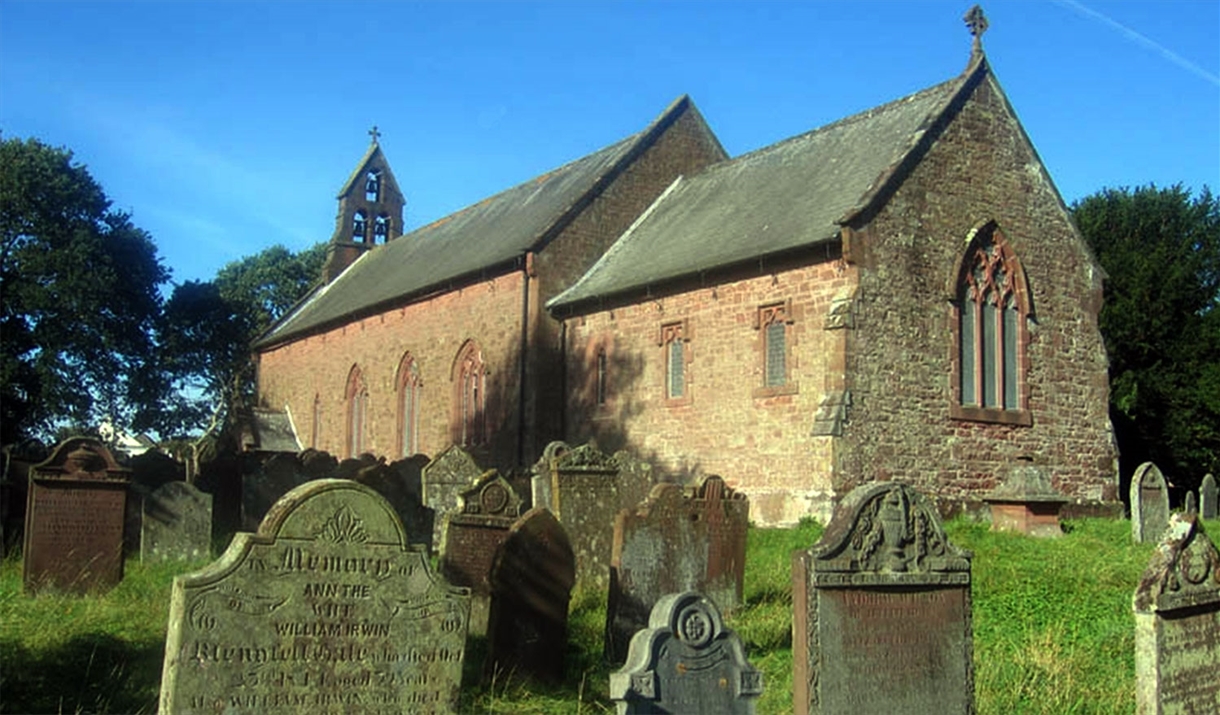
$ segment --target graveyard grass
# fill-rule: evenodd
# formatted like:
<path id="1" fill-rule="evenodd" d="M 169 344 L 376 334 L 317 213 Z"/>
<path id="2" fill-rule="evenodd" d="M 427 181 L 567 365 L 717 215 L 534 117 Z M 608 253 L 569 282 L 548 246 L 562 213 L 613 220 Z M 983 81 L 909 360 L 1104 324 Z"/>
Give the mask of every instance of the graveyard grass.
<path id="1" fill-rule="evenodd" d="M 1013 713 L 1134 713 L 1134 626 L 1130 598 L 1155 546 L 1131 544 L 1129 521 L 1087 520 L 1067 522 L 1067 536 L 1053 541 L 989 532 L 987 524 L 956 520 L 946 524 L 951 541 L 973 551 L 973 612 L 976 703 L 980 715 L 1007 715 Z M 148 566 L 129 560 L 124 581 L 108 594 L 88 597 L 45 596 L 34 599 L 22 594 L 20 557 L 8 557 L 0 567 L 0 713 L 155 713 L 172 576 L 201 567 L 201 563 Z M 791 711 L 791 552 L 814 543 L 822 531 L 816 523 L 807 522 L 788 530 L 750 528 L 744 605 L 726 621 L 743 638 L 750 661 L 764 673 L 766 690 L 757 710 L 761 715 Z M 527 713 L 576 715 L 614 712 L 607 694 L 609 671 L 601 659 L 605 593 L 576 593 L 573 599 L 565 686 L 547 689 L 524 682 L 510 673 L 498 673 L 488 684 L 465 687 L 460 705 L 462 713 Z M 486 644 L 474 639 L 467 652 L 466 683 L 478 683 Z M 1208 535 L 1220 536 L 1220 522 L 1207 522 Z"/>

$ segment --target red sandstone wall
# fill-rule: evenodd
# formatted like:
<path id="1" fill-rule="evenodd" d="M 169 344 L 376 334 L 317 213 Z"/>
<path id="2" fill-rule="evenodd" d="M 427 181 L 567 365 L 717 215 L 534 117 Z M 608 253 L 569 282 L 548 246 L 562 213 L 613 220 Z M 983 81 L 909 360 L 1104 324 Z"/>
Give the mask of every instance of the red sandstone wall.
<path id="1" fill-rule="evenodd" d="M 261 355 L 259 370 L 259 392 L 262 402 L 271 408 L 289 407 L 299 436 L 307 447 L 314 430 L 313 407 L 315 394 L 321 399 L 321 420 L 316 447 L 340 456 L 345 453 L 346 425 L 345 387 L 352 365 L 360 365 L 370 398 L 365 450 L 392 458 L 398 457 L 396 372 L 403 355 L 409 350 L 419 365 L 422 384 L 419 439 L 421 452 L 433 457 L 450 444 L 450 428 L 455 390 L 450 378 L 452 365 L 466 338 L 478 339 L 487 369 L 487 421 L 492 440 L 485 449 L 472 450 L 482 464 L 512 464 L 516 463 L 517 417 L 523 274 L 514 272 L 275 348 Z"/>
<path id="2" fill-rule="evenodd" d="M 849 386 L 853 400 L 835 489 L 842 493 L 861 480 L 899 479 L 941 496 L 976 498 L 992 488 L 1017 457 L 1027 455 L 1049 470 L 1056 488 L 1073 498 L 1115 500 L 1116 458 L 1108 415 L 1107 360 L 1096 320 L 1101 298 L 1100 271 L 1073 231 L 1058 198 L 995 87 L 986 80 L 865 232 L 856 330 L 849 332 Z M 954 327 L 949 303 L 957 265 L 971 229 L 987 220 L 995 220 L 1023 265 L 1032 295 L 1034 318 L 1030 323 L 1028 390 L 1033 426 L 1011 426 L 950 419 Z"/>
<path id="3" fill-rule="evenodd" d="M 835 259 L 821 263 L 723 283 L 715 288 L 699 288 L 567 321 L 568 369 L 568 440 L 575 444 L 593 436 L 604 449 L 628 448 L 678 477 L 698 472 L 717 474 L 751 498 L 751 519 L 761 523 L 793 522 L 830 498 L 832 437 L 811 437 L 813 418 L 826 387 L 841 381 L 842 331 L 823 328 L 833 295 L 854 283 L 854 270 Z M 759 306 L 790 299 L 794 316 L 789 332 L 789 376 L 792 389 L 785 394 L 760 396 L 763 379 L 762 332 L 753 326 Z M 690 331 L 687 355 L 688 398 L 676 403 L 666 399 L 663 348 L 657 344 L 660 325 L 684 319 Z M 605 345 L 610 370 L 609 401 L 604 407 L 596 406 L 596 357 L 599 345 Z"/>

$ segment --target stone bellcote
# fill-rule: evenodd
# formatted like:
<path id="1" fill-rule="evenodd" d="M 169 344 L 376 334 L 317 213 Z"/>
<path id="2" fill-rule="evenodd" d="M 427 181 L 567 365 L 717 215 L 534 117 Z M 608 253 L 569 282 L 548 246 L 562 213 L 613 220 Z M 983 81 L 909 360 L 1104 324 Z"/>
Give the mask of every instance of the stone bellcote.
<path id="1" fill-rule="evenodd" d="M 405 201 L 379 143 L 380 132 L 374 127 L 369 133 L 372 139 L 368 149 L 338 194 L 338 210 L 335 229 L 329 244 L 324 272 L 324 282 L 331 282 L 362 254 L 377 245 L 383 244 L 402 235 Z"/>

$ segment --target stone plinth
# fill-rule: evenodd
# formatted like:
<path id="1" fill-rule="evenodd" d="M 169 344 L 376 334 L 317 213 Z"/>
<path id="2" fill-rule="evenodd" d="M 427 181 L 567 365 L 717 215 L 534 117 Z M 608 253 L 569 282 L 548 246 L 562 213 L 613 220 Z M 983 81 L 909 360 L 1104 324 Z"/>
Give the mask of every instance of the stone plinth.
<path id="1" fill-rule="evenodd" d="M 821 540 L 811 548 L 793 554 L 793 604 L 794 712 L 799 715 L 857 713 L 974 713 L 970 585 L 970 553 L 953 546 L 946 537 L 935 509 L 921 494 L 904 484 L 872 483 L 851 491 L 838 506 Z"/>
<path id="2" fill-rule="evenodd" d="M 297 715 L 301 713 L 454 713 L 461 678 L 469 607 L 469 592 L 449 585 L 431 571 L 428 555 L 421 546 L 408 544 L 407 534 L 393 507 L 371 488 L 348 480 L 314 480 L 292 490 L 273 506 L 255 534 L 239 532 L 219 560 L 200 571 L 174 579 L 160 699 L 160 715 Z"/>
<path id="3" fill-rule="evenodd" d="M 1133 597 L 1133 607 L 1136 624 L 1136 715 L 1192 715 L 1200 713 L 1220 713 L 1220 554 L 1205 532 L 1197 514 L 1189 512 L 1173 515 Z"/>
<path id="4" fill-rule="evenodd" d="M 1063 532 L 1059 522 L 1059 512 L 1069 500 L 1053 490 L 1049 478 L 1041 469 L 1029 462 L 1022 462 L 1012 468 L 1003 484 L 982 498 L 990 507 L 993 531 L 1013 531 L 1036 537 L 1052 538 L 1062 536 Z"/>
<path id="5" fill-rule="evenodd" d="M 109 451 L 97 439 L 73 438 L 60 443 L 46 461 L 32 467 L 29 474 L 23 558 L 23 582 L 25 591 L 34 592 L 49 589 L 80 593 L 113 587 L 123 578 L 122 553 L 127 492 L 130 482 L 129 471 L 118 466 Z"/>

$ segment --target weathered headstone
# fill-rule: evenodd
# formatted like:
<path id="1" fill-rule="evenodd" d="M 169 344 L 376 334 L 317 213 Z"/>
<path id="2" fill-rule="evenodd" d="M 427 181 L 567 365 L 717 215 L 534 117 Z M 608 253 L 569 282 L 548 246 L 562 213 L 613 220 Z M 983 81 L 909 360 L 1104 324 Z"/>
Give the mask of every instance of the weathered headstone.
<path id="1" fill-rule="evenodd" d="M 1199 492 L 1200 510 L 1200 516 L 1205 519 L 1213 519 L 1217 518 L 1217 484 L 1214 476 L 1210 473 L 1205 475 L 1202 481 Z"/>
<path id="2" fill-rule="evenodd" d="M 118 465 L 108 450 L 98 441 L 87 438 L 72 438 L 59 444 L 48 459 L 30 469 L 23 558 L 23 580 L 26 591 L 35 592 L 48 587 L 80 594 L 96 588 L 109 588 L 121 581 L 123 574 L 122 546 L 129 472 Z"/>
<path id="3" fill-rule="evenodd" d="M 1036 537 L 1051 538 L 1062 536 L 1063 532 L 1059 522 L 1059 512 L 1068 499 L 1054 490 L 1047 474 L 1030 461 L 1021 460 L 1010 469 L 1003 483 L 984 497 L 983 501 L 989 504 L 993 531 L 1013 531 Z"/>
<path id="4" fill-rule="evenodd" d="M 1137 543 L 1157 542 L 1167 527 L 1170 513 L 1169 500 L 1166 482 L 1160 470 L 1151 462 L 1146 462 L 1137 468 L 1132 478 L 1130 489 L 1130 503 L 1133 540 Z"/>
<path id="5" fill-rule="evenodd" d="M 423 545 L 431 554 L 433 547 L 433 540 L 436 515 L 434 510 L 422 504 L 417 491 L 413 492 L 398 470 L 382 462 L 374 460 L 356 471 L 350 478 L 374 489 L 392 505 L 407 531 L 409 543 Z"/>
<path id="6" fill-rule="evenodd" d="M 949 543 L 934 507 L 917 491 L 896 481 L 867 484 L 851 491 L 836 508 L 822 539 L 811 548 L 793 554 L 793 604 L 794 712 L 803 715 L 839 713 L 973 713 L 973 694 L 970 553 Z"/>
<path id="7" fill-rule="evenodd" d="M 741 603 L 743 586 L 749 503 L 745 496 L 728 488 L 719 476 L 708 476 L 696 487 L 687 489 L 675 484 L 654 485 L 650 497 L 633 509 L 620 511 L 615 521 L 610 571 L 605 648 L 607 658 L 612 662 L 623 662 L 633 634 L 647 626 L 652 609 L 662 595 L 692 590 L 704 593 L 726 614 Z"/>
<path id="8" fill-rule="evenodd" d="M 264 460 L 256 472 L 242 474 L 242 530 L 255 531 L 271 507 L 282 497 L 296 487 L 306 482 L 307 478 L 296 455 L 285 453 L 275 453 Z"/>
<path id="9" fill-rule="evenodd" d="M 620 508 L 617 478 L 620 470 L 613 458 L 601 452 L 593 442 L 569 450 L 561 443 L 548 446 L 549 463 L 544 464 L 535 480 L 543 480 L 548 485 L 534 487 L 535 497 L 549 498 L 549 502 L 535 502 L 535 506 L 547 506 L 568 529 L 576 557 L 578 585 L 590 588 L 604 588 L 609 583 L 609 566 L 613 537 L 614 519 Z"/>
<path id="10" fill-rule="evenodd" d="M 755 712 L 755 701 L 763 692 L 762 674 L 747 662 L 740 638 L 723 625 L 721 615 L 712 601 L 697 591 L 662 596 L 651 611 L 647 629 L 637 632 L 631 641 L 627 661 L 622 669 L 610 675 L 610 698 L 616 701 L 618 715 L 648 713 L 751 714 Z"/>
<path id="11" fill-rule="evenodd" d="M 223 556 L 204 570 L 174 579 L 160 699 L 161 715 L 213 714 L 382 713 L 451 713 L 456 705 L 464 655 L 469 599 L 467 590 L 450 586 L 430 570 L 427 552 L 408 543 L 406 533 L 392 506 L 372 489 L 348 480 L 313 480 L 291 491 L 272 507 L 256 534 L 238 533 Z"/>
<path id="12" fill-rule="evenodd" d="M 1188 512 L 1173 515 L 1133 597 L 1136 626 L 1136 712 L 1140 715 L 1192 715 L 1198 713 L 1220 713 L 1220 679 L 1217 666 L 1220 662 L 1220 554 L 1203 529 L 1203 524 L 1196 513 Z"/>
<path id="13" fill-rule="evenodd" d="M 205 558 L 210 554 L 212 527 L 212 496 L 185 482 L 175 481 L 164 484 L 145 496 L 142 507 L 141 532 L 141 560 L 146 562 L 170 559 L 188 560 Z"/>
<path id="14" fill-rule="evenodd" d="M 491 599 L 488 632 L 489 653 L 486 669 L 489 675 L 497 674 L 534 679 L 554 684 L 562 681 L 564 675 L 569 597 L 575 581 L 575 559 L 566 530 L 547 509 L 535 507 L 514 523 L 506 539 L 497 551 L 490 575 Z"/>
<path id="15" fill-rule="evenodd" d="M 508 537 L 514 522 L 520 517 L 522 500 L 509 483 L 495 470 L 488 470 L 473 486 L 459 494 L 459 511 L 449 515 L 439 562 L 440 573 L 452 584 L 470 588 L 472 596 L 470 632 L 481 636 L 486 633 L 489 603 L 491 593 L 490 576 L 493 561 L 499 548 Z"/>
<path id="16" fill-rule="evenodd" d="M 471 455 L 457 445 L 451 445 L 422 469 L 421 480 L 424 504 L 435 510 L 436 516 L 432 544 L 442 544 L 445 517 L 458 509 L 460 493 L 470 488 L 483 473 Z"/>

